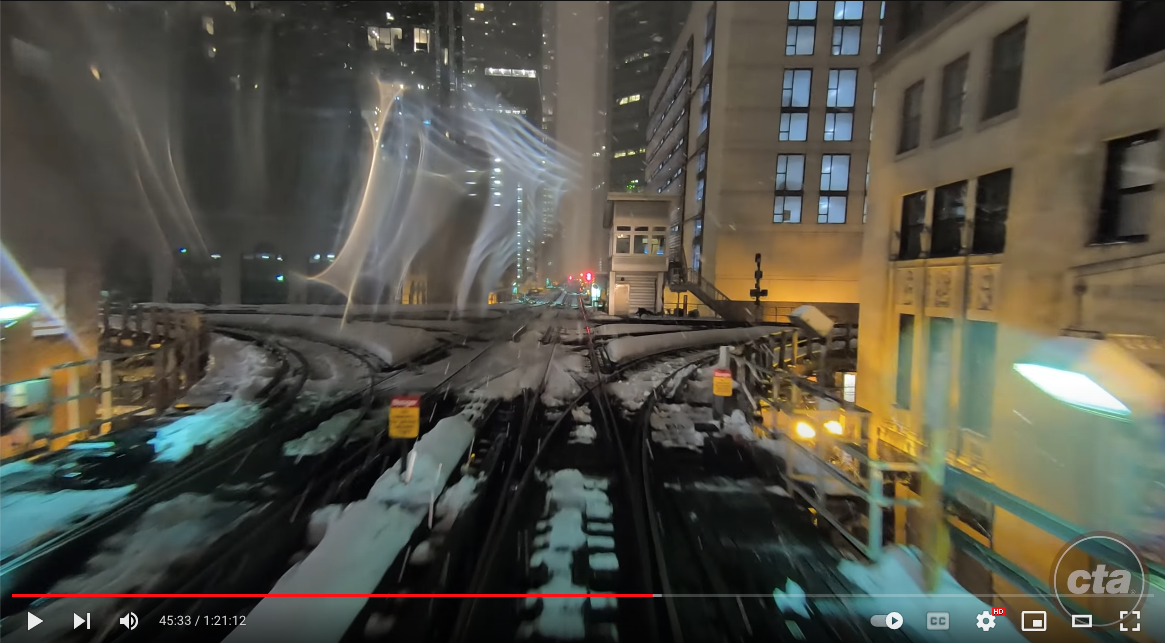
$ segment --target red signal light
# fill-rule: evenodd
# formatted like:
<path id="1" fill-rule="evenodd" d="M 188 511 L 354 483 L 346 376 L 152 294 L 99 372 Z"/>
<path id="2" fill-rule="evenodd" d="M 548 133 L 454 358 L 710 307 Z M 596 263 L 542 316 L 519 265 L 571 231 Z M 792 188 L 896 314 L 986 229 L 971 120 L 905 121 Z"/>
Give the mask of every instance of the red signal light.
<path id="1" fill-rule="evenodd" d="M 585 273 L 585 275 L 586 281 L 589 282 L 593 281 L 593 274 L 589 271 Z"/>
<path id="2" fill-rule="evenodd" d="M 569 275 L 568 277 L 568 281 L 572 281 L 573 279 L 573 275 Z"/>

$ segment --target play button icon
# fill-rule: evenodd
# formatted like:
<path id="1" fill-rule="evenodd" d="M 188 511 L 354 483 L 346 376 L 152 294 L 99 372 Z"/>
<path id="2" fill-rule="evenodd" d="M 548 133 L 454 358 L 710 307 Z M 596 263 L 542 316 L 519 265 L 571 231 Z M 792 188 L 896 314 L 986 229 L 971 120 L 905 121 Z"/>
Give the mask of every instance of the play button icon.
<path id="1" fill-rule="evenodd" d="M 891 612 L 885 615 L 877 614 L 871 617 L 870 622 L 873 627 L 885 627 L 894 630 L 896 630 L 902 627 L 904 620 L 901 614 L 897 612 Z"/>
<path id="2" fill-rule="evenodd" d="M 30 630 L 42 623 L 43 621 L 32 613 L 28 611 L 27 616 L 27 629 Z"/>

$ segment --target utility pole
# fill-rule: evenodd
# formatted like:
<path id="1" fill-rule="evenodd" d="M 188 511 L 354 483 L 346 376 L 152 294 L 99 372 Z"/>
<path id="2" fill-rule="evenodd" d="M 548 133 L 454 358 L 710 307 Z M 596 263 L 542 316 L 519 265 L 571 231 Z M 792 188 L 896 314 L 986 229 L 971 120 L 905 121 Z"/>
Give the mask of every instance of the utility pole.
<path id="1" fill-rule="evenodd" d="M 755 283 L 754 288 L 750 291 L 749 295 L 754 298 L 754 303 L 757 312 L 755 319 L 762 322 L 761 307 L 761 299 L 768 296 L 768 290 L 761 288 L 761 282 L 763 275 L 761 268 L 761 253 L 756 253 L 755 258 L 756 269 L 754 273 Z"/>

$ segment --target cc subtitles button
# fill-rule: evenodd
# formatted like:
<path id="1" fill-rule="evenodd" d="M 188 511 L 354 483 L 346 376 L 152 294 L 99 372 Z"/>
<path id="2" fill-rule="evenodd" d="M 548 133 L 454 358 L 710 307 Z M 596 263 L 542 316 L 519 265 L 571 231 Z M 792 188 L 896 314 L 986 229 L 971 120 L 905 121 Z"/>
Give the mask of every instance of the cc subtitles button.
<path id="1" fill-rule="evenodd" d="M 876 627 L 885 627 L 894 630 L 901 628 L 904 621 L 902 615 L 896 612 L 892 612 L 884 615 L 875 615 L 870 618 L 870 624 Z"/>

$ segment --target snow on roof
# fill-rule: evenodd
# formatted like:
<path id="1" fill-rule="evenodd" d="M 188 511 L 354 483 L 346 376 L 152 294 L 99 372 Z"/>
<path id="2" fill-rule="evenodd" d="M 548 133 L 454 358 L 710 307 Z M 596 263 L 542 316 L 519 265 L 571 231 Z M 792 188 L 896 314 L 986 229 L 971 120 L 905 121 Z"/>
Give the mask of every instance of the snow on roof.
<path id="1" fill-rule="evenodd" d="M 757 326 L 741 328 L 688 331 L 642 337 L 624 337 L 611 340 L 606 345 L 607 357 L 613 362 L 618 363 L 664 352 L 708 345 L 741 343 L 781 331 L 776 327 Z"/>
<path id="2" fill-rule="evenodd" d="M 322 422 L 313 429 L 296 439 L 284 443 L 282 449 L 284 456 L 293 457 L 312 456 L 322 454 L 339 441 L 345 430 L 362 412 L 358 409 L 351 409 L 337 414 Z"/>
<path id="3" fill-rule="evenodd" d="M 307 317 L 272 314 L 206 314 L 207 321 L 220 326 L 238 326 L 296 333 L 342 343 L 363 349 L 375 355 L 388 364 L 394 365 L 406 362 L 438 346 L 438 338 L 432 334 L 423 330 L 373 322 L 355 321 L 343 322 L 340 318 L 324 317 Z"/>

